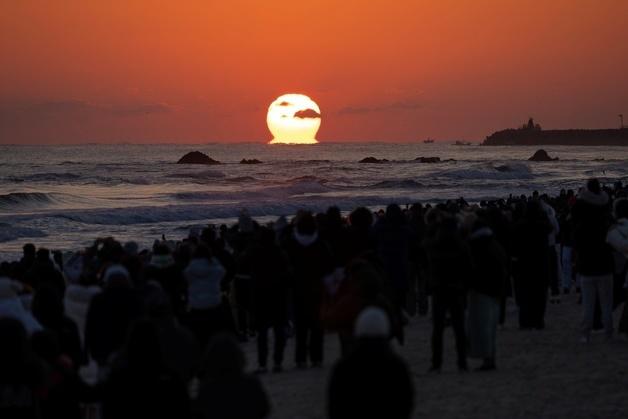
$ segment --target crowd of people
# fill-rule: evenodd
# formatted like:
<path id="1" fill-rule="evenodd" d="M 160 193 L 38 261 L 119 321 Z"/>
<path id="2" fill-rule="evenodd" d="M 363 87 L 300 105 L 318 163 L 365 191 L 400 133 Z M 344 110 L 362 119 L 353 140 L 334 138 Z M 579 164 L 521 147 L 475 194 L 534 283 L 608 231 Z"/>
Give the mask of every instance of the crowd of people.
<path id="1" fill-rule="evenodd" d="M 620 184 L 605 188 L 593 178 L 578 192 L 562 190 L 557 197 L 537 194 L 471 204 L 462 199 L 431 205 L 416 204 L 403 208 L 394 204 L 375 212 L 361 206 L 345 217 L 336 206 L 316 215 L 302 210 L 290 221 L 283 217 L 268 225 L 260 225 L 243 211 L 237 224 L 193 230 L 183 241 L 159 240 L 149 249 L 140 249 L 135 242 L 121 243 L 112 238 L 97 239 L 92 246 L 68 256 L 26 243 L 21 260 L 0 263 L 0 411 L 3 417 L 38 418 L 80 418 L 97 412 L 103 418 L 146 417 L 261 418 L 269 415 L 272 406 L 256 374 L 247 374 L 241 341 L 257 340 L 257 374 L 280 373 L 286 366 L 286 346 L 293 340 L 296 369 L 321 368 L 325 360 L 325 339 L 340 339 L 341 355 L 330 372 L 327 409 L 328 417 L 373 417 L 408 418 L 414 403 L 413 383 L 406 364 L 391 347 L 391 340 L 403 346 L 410 317 L 430 316 L 432 324 L 430 372 L 438 374 L 443 364 L 443 335 L 448 325 L 454 330 L 458 371 L 469 371 L 468 358 L 481 360 L 477 372 L 497 369 L 497 326 L 505 321 L 507 299 L 516 300 L 520 329 L 544 329 L 546 303 L 560 303 L 560 294 L 580 291 L 583 306 L 581 340 L 588 343 L 593 328 L 603 329 L 607 339 L 614 338 L 613 312 L 625 298 L 628 240 L 628 190 Z M 97 365 L 97 375 L 88 381 L 79 371 L 89 363 Z M 628 310 L 624 310 L 617 332 L 628 333 Z"/>

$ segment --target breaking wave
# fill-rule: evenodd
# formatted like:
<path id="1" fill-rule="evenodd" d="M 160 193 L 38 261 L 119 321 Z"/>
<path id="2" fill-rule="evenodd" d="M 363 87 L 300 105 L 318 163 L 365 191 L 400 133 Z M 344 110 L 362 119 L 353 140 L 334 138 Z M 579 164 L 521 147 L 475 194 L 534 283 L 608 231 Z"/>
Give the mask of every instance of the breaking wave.
<path id="1" fill-rule="evenodd" d="M 4 223 L 0 223 L 0 243 L 14 240 L 22 238 L 38 238 L 45 237 L 48 235 L 46 233 L 38 229 L 25 227 L 15 226 L 8 224 Z"/>

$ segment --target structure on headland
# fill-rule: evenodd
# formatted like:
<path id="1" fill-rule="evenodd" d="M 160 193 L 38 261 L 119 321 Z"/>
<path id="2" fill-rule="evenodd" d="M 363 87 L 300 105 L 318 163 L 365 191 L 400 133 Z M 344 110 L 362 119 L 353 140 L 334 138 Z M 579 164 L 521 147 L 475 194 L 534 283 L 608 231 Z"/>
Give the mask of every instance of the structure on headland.
<path id="1" fill-rule="evenodd" d="M 528 123 L 516 129 L 509 129 L 498 131 L 492 134 L 485 139 L 482 145 L 568 145 L 591 146 L 628 146 L 628 127 L 623 126 L 623 116 L 620 116 L 621 127 L 614 129 L 577 129 L 555 130 L 543 130 L 539 124 L 535 124 L 533 118 L 529 118 Z"/>

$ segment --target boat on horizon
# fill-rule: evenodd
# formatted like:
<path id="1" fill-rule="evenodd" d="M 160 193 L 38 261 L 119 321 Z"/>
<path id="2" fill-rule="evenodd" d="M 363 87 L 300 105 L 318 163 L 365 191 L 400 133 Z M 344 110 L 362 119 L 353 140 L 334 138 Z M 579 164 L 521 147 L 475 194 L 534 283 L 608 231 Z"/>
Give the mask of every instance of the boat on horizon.
<path id="1" fill-rule="evenodd" d="M 427 139 L 422 142 L 426 144 L 430 144 L 434 143 L 434 140 L 430 138 Z"/>

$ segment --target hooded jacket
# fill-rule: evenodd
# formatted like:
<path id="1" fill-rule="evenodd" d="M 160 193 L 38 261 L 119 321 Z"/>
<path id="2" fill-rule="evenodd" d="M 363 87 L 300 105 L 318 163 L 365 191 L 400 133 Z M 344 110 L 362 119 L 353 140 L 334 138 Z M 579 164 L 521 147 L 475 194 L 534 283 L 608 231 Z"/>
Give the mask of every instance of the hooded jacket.
<path id="1" fill-rule="evenodd" d="M 327 244 L 320 239 L 317 233 L 310 235 L 301 235 L 294 231 L 291 239 L 286 245 L 286 249 L 293 276 L 293 288 L 295 304 L 295 310 L 300 317 L 304 315 L 314 319 L 318 319 L 324 295 L 323 277 L 334 269 L 331 253 Z"/>

